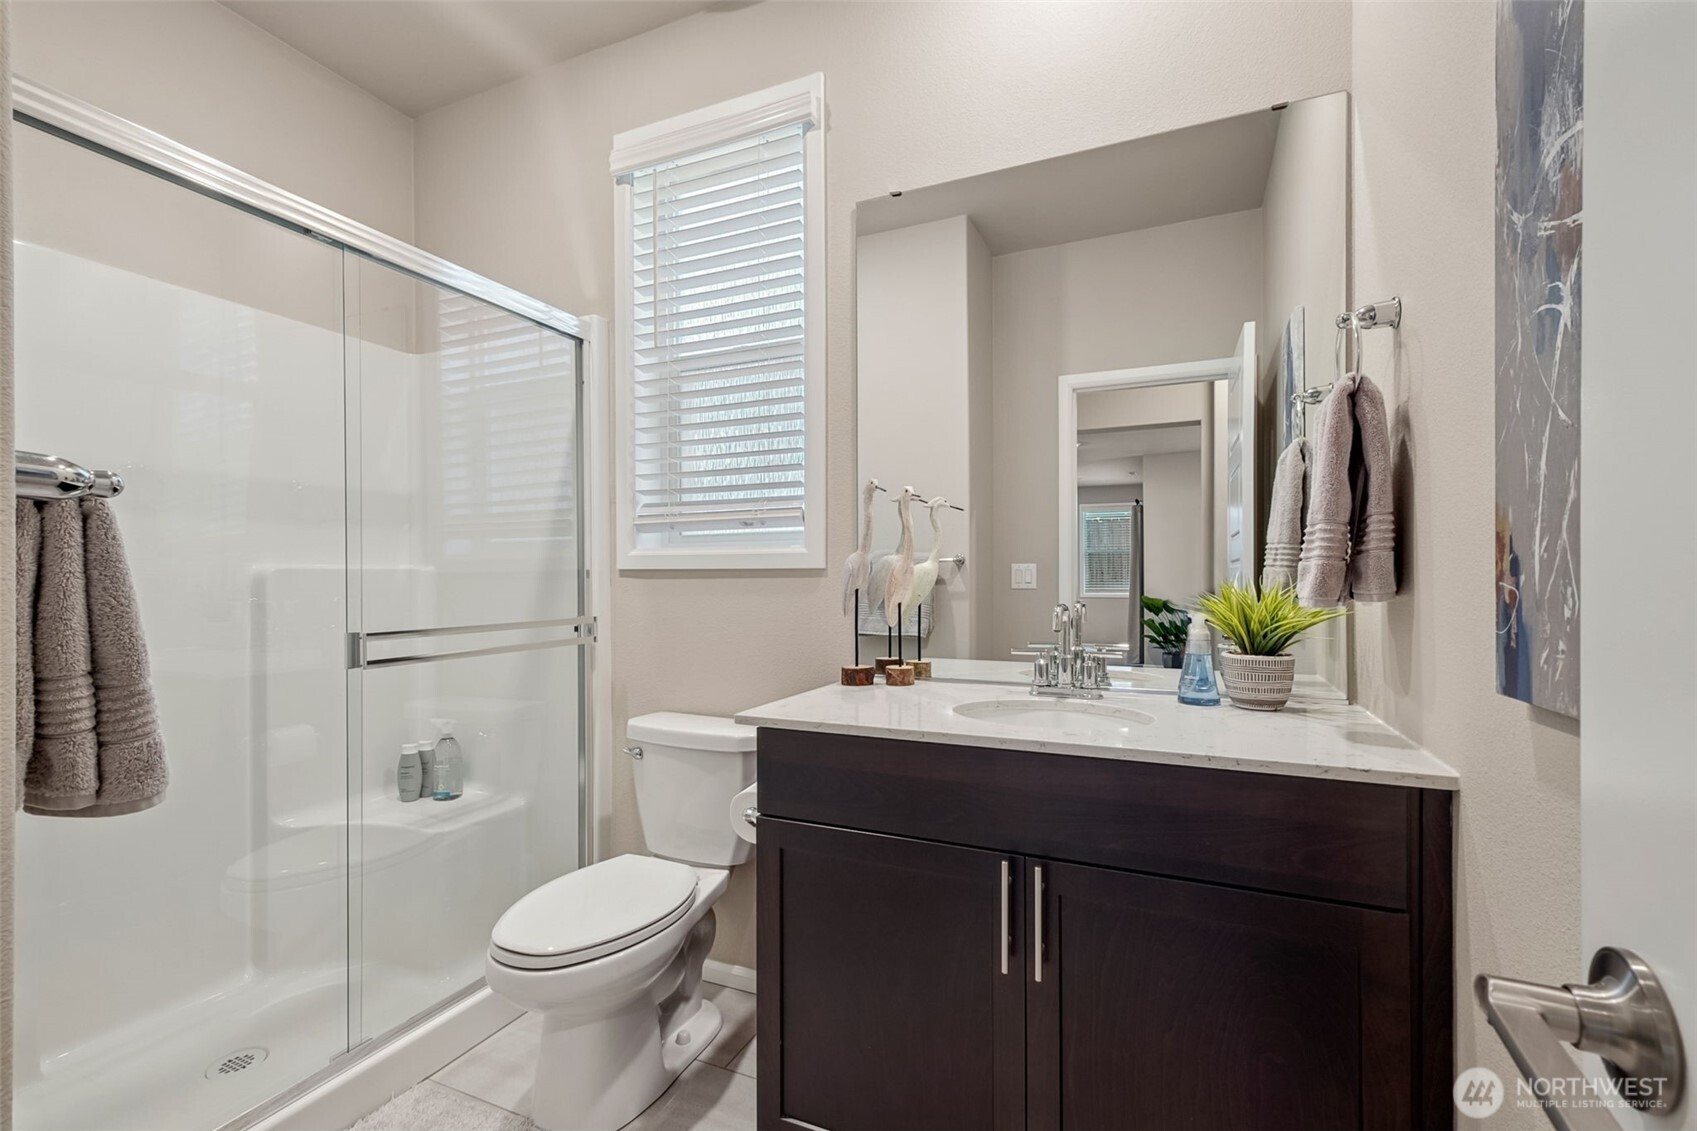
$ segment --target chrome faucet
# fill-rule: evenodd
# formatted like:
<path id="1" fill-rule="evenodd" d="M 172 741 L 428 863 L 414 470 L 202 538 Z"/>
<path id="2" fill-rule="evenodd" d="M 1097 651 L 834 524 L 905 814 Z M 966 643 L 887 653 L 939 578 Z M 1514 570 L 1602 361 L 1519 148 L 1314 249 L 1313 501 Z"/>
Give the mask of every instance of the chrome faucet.
<path id="1" fill-rule="evenodd" d="M 1099 648 L 1083 643 L 1086 609 L 1083 601 L 1070 605 L 1056 604 L 1052 617 L 1052 629 L 1059 637 L 1058 643 L 1033 643 L 1025 650 L 1016 650 L 1013 655 L 1033 658 L 1031 691 L 1033 695 L 1067 697 L 1100 698 L 1103 691 L 1111 686 L 1108 673 L 1107 656 L 1117 650 Z"/>

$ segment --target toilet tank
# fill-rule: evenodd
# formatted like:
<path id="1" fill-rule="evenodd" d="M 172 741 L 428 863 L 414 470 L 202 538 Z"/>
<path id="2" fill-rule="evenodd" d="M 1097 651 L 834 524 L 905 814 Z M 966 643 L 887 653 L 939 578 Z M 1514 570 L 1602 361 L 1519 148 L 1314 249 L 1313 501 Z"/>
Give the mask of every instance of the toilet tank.
<path id="1" fill-rule="evenodd" d="M 756 729 L 719 717 L 663 712 L 632 718 L 626 726 L 629 746 L 642 752 L 634 762 L 635 785 L 640 820 L 648 849 L 656 855 L 689 864 L 726 867 L 747 861 L 751 846 L 736 835 L 729 819 L 729 804 L 736 794 L 754 781 L 756 772 Z"/>

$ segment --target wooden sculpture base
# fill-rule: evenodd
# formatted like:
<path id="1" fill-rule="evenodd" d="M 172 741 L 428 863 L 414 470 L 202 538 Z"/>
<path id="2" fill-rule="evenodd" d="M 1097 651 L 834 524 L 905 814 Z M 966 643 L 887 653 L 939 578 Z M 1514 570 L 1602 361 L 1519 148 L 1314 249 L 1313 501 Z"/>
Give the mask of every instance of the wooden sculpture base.
<path id="1" fill-rule="evenodd" d="M 844 686 L 864 686 L 869 687 L 874 685 L 875 668 L 871 665 L 844 665 L 841 669 L 840 683 Z"/>
<path id="2" fill-rule="evenodd" d="M 891 656 L 879 657 L 874 659 L 875 670 L 878 675 L 883 675 L 889 666 L 897 664 L 901 662 L 897 657 Z"/>
<path id="3" fill-rule="evenodd" d="M 915 680 L 932 680 L 932 662 L 923 660 L 908 661 L 914 670 Z"/>
<path id="4" fill-rule="evenodd" d="M 904 663 L 892 663 L 884 668 L 884 675 L 886 684 L 892 686 L 912 686 L 915 681 L 915 671 L 912 665 Z"/>

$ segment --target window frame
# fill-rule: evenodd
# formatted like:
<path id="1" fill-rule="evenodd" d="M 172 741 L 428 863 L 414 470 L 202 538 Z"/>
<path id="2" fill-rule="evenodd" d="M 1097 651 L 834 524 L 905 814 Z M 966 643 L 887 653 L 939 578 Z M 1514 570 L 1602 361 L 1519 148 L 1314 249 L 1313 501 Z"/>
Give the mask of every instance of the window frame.
<path id="1" fill-rule="evenodd" d="M 1088 524 L 1086 520 L 1089 514 L 1099 512 L 1126 512 L 1128 519 L 1135 506 L 1133 503 L 1094 502 L 1077 504 L 1078 519 L 1077 524 L 1078 547 L 1077 552 L 1077 592 L 1080 599 L 1130 599 L 1129 581 L 1125 591 L 1088 590 L 1089 555 L 1087 550 Z"/>
<path id="2" fill-rule="evenodd" d="M 619 570 L 737 570 L 825 569 L 826 565 L 826 226 L 823 73 L 817 73 L 615 136 L 610 165 L 615 178 L 614 445 L 617 463 L 615 502 Z M 682 546 L 640 536 L 635 519 L 634 427 L 636 382 L 632 296 L 634 286 L 633 241 L 633 190 L 626 173 L 797 122 L 804 126 L 803 232 L 804 398 L 803 517 L 801 539 L 763 545 L 759 534 Z"/>

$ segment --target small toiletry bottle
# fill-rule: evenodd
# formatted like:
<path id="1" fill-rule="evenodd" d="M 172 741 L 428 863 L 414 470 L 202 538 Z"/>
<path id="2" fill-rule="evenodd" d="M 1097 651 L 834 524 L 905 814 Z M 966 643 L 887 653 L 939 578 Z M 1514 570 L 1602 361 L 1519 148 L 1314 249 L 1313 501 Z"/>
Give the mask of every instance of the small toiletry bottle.
<path id="1" fill-rule="evenodd" d="M 435 780 L 432 796 L 435 801 L 446 801 L 460 797 L 463 792 L 463 763 L 460 745 L 453 736 L 454 721 L 449 719 L 435 719 L 439 736 L 434 747 L 434 770 Z"/>
<path id="2" fill-rule="evenodd" d="M 422 741 L 417 744 L 420 760 L 420 795 L 424 797 L 434 797 L 436 779 L 434 741 Z"/>
<path id="3" fill-rule="evenodd" d="M 403 802 L 411 802 L 419 800 L 421 787 L 421 764 L 418 744 L 409 743 L 403 745 L 397 768 L 398 799 Z"/>
<path id="4" fill-rule="evenodd" d="M 1196 706 L 1218 706 L 1221 701 L 1215 674 L 1210 628 L 1204 620 L 1199 618 L 1191 620 L 1179 683 L 1178 698 L 1180 703 Z"/>

